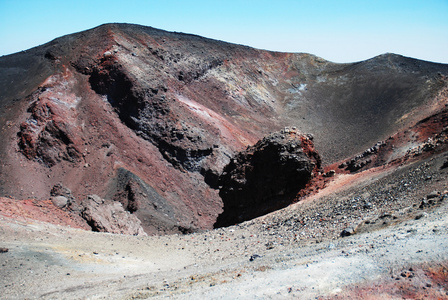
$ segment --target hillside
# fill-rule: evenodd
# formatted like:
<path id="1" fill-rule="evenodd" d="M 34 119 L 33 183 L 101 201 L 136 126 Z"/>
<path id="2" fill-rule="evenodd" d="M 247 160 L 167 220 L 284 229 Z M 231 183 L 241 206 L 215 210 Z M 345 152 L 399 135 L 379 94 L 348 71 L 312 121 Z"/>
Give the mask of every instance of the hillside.
<path id="1" fill-rule="evenodd" d="M 448 172 L 448 66 L 386 53 L 363 62 L 336 64 L 310 54 L 270 52 L 191 35 L 128 24 L 108 24 L 62 37 L 43 45 L 16 54 L 0 57 L 0 256 L 0 299 L 199 299 L 448 299 L 447 217 Z"/>
<path id="2" fill-rule="evenodd" d="M 62 37 L 36 48 L 0 58 L 0 106 L 1 148 L 0 195 L 20 199 L 48 200 L 55 185 L 60 184 L 71 191 L 73 199 L 72 214 L 74 218 L 86 196 L 94 193 L 104 199 L 118 201 L 141 221 L 144 230 L 149 234 L 187 232 L 212 228 L 224 206 L 217 189 L 218 177 L 234 155 L 271 133 L 290 128 L 311 135 L 325 167 L 358 154 L 393 135 L 440 111 L 446 102 L 439 99 L 446 88 L 447 65 L 425 62 L 388 53 L 359 63 L 335 64 L 309 54 L 280 53 L 264 51 L 190 35 L 168 32 L 148 27 L 125 24 L 106 24 L 91 30 Z"/>

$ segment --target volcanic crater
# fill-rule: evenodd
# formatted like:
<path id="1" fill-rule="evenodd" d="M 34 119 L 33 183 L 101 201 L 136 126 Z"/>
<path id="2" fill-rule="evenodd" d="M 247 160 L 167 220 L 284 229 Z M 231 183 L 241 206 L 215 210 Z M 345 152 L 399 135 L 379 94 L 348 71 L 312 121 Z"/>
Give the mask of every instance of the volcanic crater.
<path id="1" fill-rule="evenodd" d="M 335 64 L 309 54 L 295 54 L 264 51 L 185 34 L 167 32 L 143 26 L 124 24 L 108 24 L 83 32 L 63 37 L 42 46 L 1 58 L 2 110 L 2 132 L 3 145 L 2 158 L 2 195 L 20 199 L 29 198 L 48 199 L 51 188 L 59 183 L 70 189 L 79 202 L 91 193 L 108 198 L 122 198 L 130 184 L 120 182 L 121 172 L 129 172 L 140 183 L 138 188 L 152 191 L 145 193 L 132 193 L 140 204 L 139 209 L 132 211 L 141 221 L 149 234 L 172 233 L 182 228 L 194 231 L 212 228 L 223 208 L 218 183 L 220 175 L 236 154 L 271 133 L 294 127 L 304 134 L 312 134 L 323 163 L 328 165 L 359 153 L 435 112 L 441 104 L 434 100 L 437 93 L 446 86 L 446 66 L 412 59 L 392 54 L 385 54 L 363 62 L 347 64 Z M 294 195 L 286 202 L 293 203 Z M 247 193 L 261 194 L 255 190 Z"/>
<path id="2" fill-rule="evenodd" d="M 141 236 L 148 235 L 205 234 L 234 225 L 261 231 L 276 228 L 288 237 L 288 246 L 301 239 L 291 226 L 301 226 L 313 219 L 315 231 L 307 237 L 319 243 L 325 238 L 336 239 L 342 229 L 337 207 L 342 206 L 353 224 L 357 219 L 359 227 L 345 228 L 343 236 L 379 229 L 368 225 L 379 216 L 356 216 L 359 203 L 346 208 L 340 201 L 347 195 L 362 193 L 353 203 L 364 199 L 363 210 L 378 213 L 390 207 L 401 212 L 400 222 L 417 217 L 403 208 L 410 203 L 397 201 L 390 205 L 375 178 L 383 179 L 394 189 L 398 184 L 391 174 L 407 168 L 426 183 L 412 182 L 414 204 L 418 189 L 427 185 L 439 189 L 434 197 L 441 200 L 420 207 L 429 212 L 440 206 L 446 196 L 446 163 L 439 165 L 446 157 L 448 134 L 448 65 L 428 62 L 389 53 L 361 62 L 337 64 L 309 54 L 272 52 L 181 33 L 169 32 L 149 27 L 129 24 L 106 24 L 89 30 L 61 37 L 41 46 L 0 58 L 0 139 L 0 214 L 6 218 L 18 219 L 23 218 L 96 231 Z M 320 224 L 336 219 L 334 227 L 323 230 Z M 313 212 L 321 204 L 328 215 Z M 269 240 L 267 250 L 274 248 L 277 243 Z M 299 210 L 305 214 L 302 220 L 295 215 Z M 422 168 L 434 175 L 420 175 Z M 334 192 L 341 196 L 337 199 L 329 196 Z M 403 197 L 405 190 L 393 191 Z M 327 204 L 322 204 L 324 197 L 330 197 Z"/>

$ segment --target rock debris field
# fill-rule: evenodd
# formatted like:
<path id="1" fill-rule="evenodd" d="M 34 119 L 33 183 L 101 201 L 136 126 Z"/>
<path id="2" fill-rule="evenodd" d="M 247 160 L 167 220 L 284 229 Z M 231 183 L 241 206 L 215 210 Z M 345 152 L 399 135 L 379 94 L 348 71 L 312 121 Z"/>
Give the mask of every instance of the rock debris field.
<path id="1" fill-rule="evenodd" d="M 448 299 L 448 66 L 388 53 L 360 62 L 337 64 L 307 53 L 279 53 L 139 25 L 114 23 L 67 35 L 26 51 L 0 57 L 0 276 L 0 299 L 425 299 Z"/>
<path id="2" fill-rule="evenodd" d="M 397 168 L 382 168 L 355 175 L 338 175 L 326 190 L 287 208 L 238 225 L 187 235 L 147 236 L 131 236 L 92 232 L 24 219 L 1 218 L 0 255 L 2 297 L 6 299 L 143 299 L 147 298 L 210 299 L 279 299 L 283 298 L 324 299 L 362 299 L 368 295 L 374 298 L 399 298 L 448 299 L 448 219 L 447 168 L 441 168 L 448 158 L 445 154 Z"/>

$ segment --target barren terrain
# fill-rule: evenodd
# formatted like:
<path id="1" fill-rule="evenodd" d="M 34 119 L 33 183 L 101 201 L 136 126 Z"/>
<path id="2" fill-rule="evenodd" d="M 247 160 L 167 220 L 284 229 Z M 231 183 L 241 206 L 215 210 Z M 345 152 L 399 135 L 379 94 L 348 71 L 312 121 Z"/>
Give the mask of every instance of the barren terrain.
<path id="1" fill-rule="evenodd" d="M 447 182 L 448 168 L 440 169 L 448 159 L 447 154 L 393 169 L 376 170 L 360 175 L 338 175 L 332 185 L 332 192 L 328 195 L 324 190 L 311 198 L 269 215 L 234 226 L 194 234 L 142 237 L 98 233 L 26 219 L 1 218 L 1 246 L 8 248 L 8 252 L 0 254 L 2 268 L 1 287 L 5 299 L 29 298 L 58 299 L 64 298 L 117 299 L 173 298 L 186 299 L 210 298 L 215 299 L 293 298 L 310 299 L 318 298 L 387 299 L 448 299 L 448 255 L 446 251 L 448 240 L 448 205 Z M 358 232 L 354 236 L 340 237 L 341 232 L 351 226 Z M 425 199 L 434 191 L 441 192 L 429 202 Z M 358 177 L 341 186 L 338 181 L 348 181 L 347 177 Z"/>
<path id="2" fill-rule="evenodd" d="M 0 296 L 6 299 L 135 299 L 158 298 L 198 299 L 448 299 L 448 66 L 390 54 L 351 64 L 336 64 L 310 54 L 269 52 L 200 37 L 129 24 L 106 24 L 90 30 L 61 37 L 44 45 L 0 58 L 0 276 Z"/>

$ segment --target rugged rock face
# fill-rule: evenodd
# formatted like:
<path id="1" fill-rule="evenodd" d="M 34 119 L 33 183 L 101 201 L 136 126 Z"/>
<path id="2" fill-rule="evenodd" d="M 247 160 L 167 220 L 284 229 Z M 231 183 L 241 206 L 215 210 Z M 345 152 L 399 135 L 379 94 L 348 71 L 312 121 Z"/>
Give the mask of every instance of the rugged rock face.
<path id="1" fill-rule="evenodd" d="M 80 99 L 70 91 L 70 85 L 73 85 L 73 80 L 66 85 L 60 84 L 61 78 L 70 76 L 67 74 L 52 76 L 46 80 L 44 84 L 34 93 L 28 98 L 31 103 L 28 109 L 30 115 L 27 120 L 21 123 L 18 135 L 19 139 L 18 143 L 20 151 L 29 159 L 35 159 L 50 167 L 63 160 L 72 162 L 79 161 L 81 157 L 81 150 L 80 150 L 82 135 L 80 128 L 76 124 L 76 116 L 71 111 Z"/>
<path id="2" fill-rule="evenodd" d="M 167 234 L 175 232 L 191 232 L 193 229 L 186 224 L 182 225 L 178 223 L 177 212 L 176 208 L 153 188 L 147 184 L 135 174 L 123 168 L 117 170 L 117 176 L 109 182 L 109 189 L 105 197 L 121 203 L 124 209 L 134 215 L 142 221 L 142 226 L 145 232 L 149 234 Z"/>
<path id="3" fill-rule="evenodd" d="M 118 202 L 105 200 L 96 195 L 89 195 L 87 199 L 81 202 L 83 208 L 82 212 L 82 216 L 92 228 L 93 231 L 105 232 L 132 235 L 146 235 L 146 234 L 141 226 L 140 220 L 135 216 L 124 210 L 122 204 Z"/>
<path id="4" fill-rule="evenodd" d="M 220 143 L 211 132 L 191 124 L 187 121 L 178 120 L 176 116 L 185 115 L 186 111 L 179 111 L 179 108 L 174 107 L 173 99 L 166 98 L 167 87 L 163 86 L 148 87 L 147 82 L 135 80 L 126 68 L 120 65 L 117 57 L 110 53 L 105 53 L 105 57 L 89 72 L 92 89 L 106 98 L 116 111 L 121 121 L 143 138 L 153 143 L 159 150 L 166 160 L 170 162 L 173 166 L 182 170 L 193 171 L 201 171 L 203 160 L 213 153 L 213 145 Z M 180 80 L 186 80 L 182 76 Z"/>
<path id="5" fill-rule="evenodd" d="M 234 155 L 265 136 L 282 128 L 294 126 L 315 136 L 314 142 L 325 163 L 336 163 L 355 155 L 397 132 L 435 113 L 446 101 L 438 96 L 447 86 L 448 66 L 420 61 L 392 54 L 385 54 L 363 62 L 348 64 L 335 64 L 309 54 L 269 52 L 186 34 L 174 33 L 131 24 L 107 24 L 88 31 L 62 37 L 42 46 L 0 58 L 0 140 L 4 141 L 0 146 L 0 196 L 11 196 L 17 199 L 48 199 L 49 191 L 59 182 L 72 190 L 75 200 L 69 207 L 77 207 L 88 195 L 97 194 L 102 198 L 122 203 L 123 207 L 141 220 L 143 229 L 149 234 L 186 232 L 212 228 L 223 209 L 223 202 L 217 189 L 219 175 Z"/>
<path id="6" fill-rule="evenodd" d="M 235 156 L 225 168 L 218 181 L 220 188 L 220 195 L 224 203 L 224 211 L 218 218 L 215 227 L 228 226 L 254 218 L 281 208 L 291 204 L 297 194 L 309 181 L 315 172 L 321 168 L 321 160 L 319 155 L 315 150 L 311 135 L 300 134 L 288 129 L 281 132 L 271 134 Z"/>

